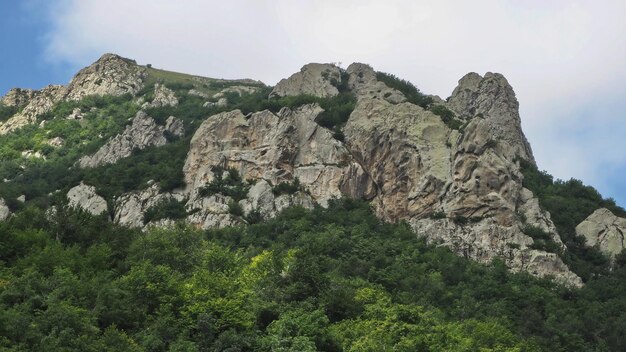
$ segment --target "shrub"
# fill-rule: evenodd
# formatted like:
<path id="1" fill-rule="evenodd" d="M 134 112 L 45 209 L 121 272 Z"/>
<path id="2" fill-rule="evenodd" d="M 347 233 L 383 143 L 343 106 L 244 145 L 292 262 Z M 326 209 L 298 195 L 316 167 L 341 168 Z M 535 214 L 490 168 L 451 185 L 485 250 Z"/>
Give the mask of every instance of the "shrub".
<path id="1" fill-rule="evenodd" d="M 181 219 L 187 216 L 187 213 L 185 207 L 185 202 L 171 198 L 169 199 L 164 199 L 159 202 L 151 207 L 147 209 L 144 215 L 144 225 L 152 221 L 169 218 L 170 219 Z"/>
<path id="2" fill-rule="evenodd" d="M 433 105 L 428 109 L 436 115 L 440 116 L 443 122 L 451 129 L 460 130 L 463 123 L 455 118 L 455 114 L 449 109 L 442 105 Z"/>
<path id="3" fill-rule="evenodd" d="M 236 201 L 246 198 L 250 186 L 244 182 L 236 169 L 232 168 L 226 170 L 222 167 L 218 166 L 213 166 L 211 169 L 214 175 L 213 180 L 208 185 L 201 188 L 199 192 L 200 196 L 207 197 L 218 193 L 232 198 Z"/>
<path id="4" fill-rule="evenodd" d="M 283 194 L 294 194 L 299 191 L 303 191 L 304 190 L 303 185 L 302 187 L 298 178 L 296 178 L 291 182 L 282 182 L 272 188 L 272 192 L 277 196 Z"/>
<path id="5" fill-rule="evenodd" d="M 376 78 L 380 81 L 384 83 L 389 87 L 398 90 L 404 94 L 408 102 L 418 105 L 424 108 L 428 108 L 429 105 L 434 101 L 429 97 L 420 92 L 418 88 L 414 86 L 411 82 L 399 78 L 392 74 L 381 72 L 376 72 Z"/>
<path id="6" fill-rule="evenodd" d="M 7 106 L 3 104 L 0 103 L 0 121 L 2 121 L 6 120 L 12 116 L 18 111 L 17 107 Z"/>
<path id="7" fill-rule="evenodd" d="M 240 216 L 241 218 L 244 214 L 244 212 L 242 206 L 236 201 L 230 201 L 228 204 L 228 209 L 229 213 L 235 216 Z"/>

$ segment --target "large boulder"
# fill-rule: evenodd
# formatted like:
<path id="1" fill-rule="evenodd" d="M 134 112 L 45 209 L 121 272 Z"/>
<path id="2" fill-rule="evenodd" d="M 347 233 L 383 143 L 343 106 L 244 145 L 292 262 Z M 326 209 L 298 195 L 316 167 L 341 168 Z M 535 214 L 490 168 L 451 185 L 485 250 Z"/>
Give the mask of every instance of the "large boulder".
<path id="1" fill-rule="evenodd" d="M 576 234 L 585 237 L 587 246 L 595 246 L 604 253 L 612 257 L 618 254 L 625 248 L 626 218 L 621 218 L 616 216 L 609 210 L 605 208 L 599 208 L 590 215 L 576 227 Z"/>
<path id="2" fill-rule="evenodd" d="M 91 213 L 93 215 L 100 215 L 104 213 L 107 213 L 108 209 L 107 203 L 105 199 L 96 193 L 96 188 L 92 186 L 82 183 L 70 189 L 67 194 L 67 198 L 70 206 L 82 209 L 87 212 Z"/>

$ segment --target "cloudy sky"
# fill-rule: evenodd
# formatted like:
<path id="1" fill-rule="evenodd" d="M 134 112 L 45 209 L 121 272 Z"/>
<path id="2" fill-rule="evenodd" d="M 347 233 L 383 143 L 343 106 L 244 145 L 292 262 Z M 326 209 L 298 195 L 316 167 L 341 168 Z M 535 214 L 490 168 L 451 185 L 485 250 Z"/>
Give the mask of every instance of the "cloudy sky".
<path id="1" fill-rule="evenodd" d="M 520 103 L 523 126 L 541 168 L 562 179 L 577 178 L 598 188 L 604 196 L 615 198 L 622 207 L 626 205 L 626 50 L 626 1 L 511 0 L 439 1 L 398 0 L 228 0 L 24 0 L 0 2 L 0 95 L 13 86 L 39 88 L 50 83 L 66 83 L 76 70 L 93 62 L 104 52 L 114 52 L 160 68 L 220 78 L 254 78 L 272 84 L 296 71 L 307 62 L 341 62 L 344 67 L 355 61 L 371 63 L 375 69 L 393 73 L 412 82 L 425 92 L 447 98 L 461 76 L 471 71 L 483 74 L 489 71 L 503 73 L 515 89 Z"/>

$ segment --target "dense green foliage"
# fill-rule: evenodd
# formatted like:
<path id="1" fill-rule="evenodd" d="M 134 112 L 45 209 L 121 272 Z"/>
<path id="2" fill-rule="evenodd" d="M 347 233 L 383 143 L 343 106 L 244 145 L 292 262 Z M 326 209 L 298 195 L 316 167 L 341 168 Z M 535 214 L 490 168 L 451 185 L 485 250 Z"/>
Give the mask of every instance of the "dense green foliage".
<path id="1" fill-rule="evenodd" d="M 272 220 L 255 225 L 202 232 L 181 226 L 169 229 L 154 229 L 146 233 L 119 227 L 102 218 L 61 206 L 51 218 L 35 208 L 25 209 L 0 226 L 0 348 L 10 351 L 256 351 L 379 351 L 386 350 L 411 351 L 619 351 L 626 347 L 626 267 L 620 265 L 608 276 L 590 281 L 584 289 L 572 291 L 524 274 L 511 274 L 500 261 L 486 267 L 457 256 L 443 248 L 430 246 L 416 238 L 407 226 L 380 223 L 363 201 L 341 200 L 311 211 L 293 207 Z"/>
<path id="2" fill-rule="evenodd" d="M 167 199 L 163 199 L 151 207 L 147 209 L 144 215 L 144 225 L 152 221 L 155 221 L 163 219 L 180 219 L 186 217 L 188 213 L 185 208 L 185 201 L 179 201 L 173 198 L 169 199 L 165 198 Z"/>
<path id="3" fill-rule="evenodd" d="M 610 268 L 609 260 L 596 249 L 585 246 L 585 239 L 580 236 L 576 236 L 575 227 L 597 209 L 603 207 L 607 208 L 617 215 L 626 218 L 626 210 L 616 205 L 612 199 L 604 199 L 593 187 L 584 185 L 580 180 L 572 179 L 567 181 L 557 180 L 544 171 L 540 171 L 533 165 L 522 160 L 521 164 L 524 177 L 523 185 L 532 191 L 539 199 L 540 205 L 549 212 L 562 240 L 569 249 L 562 255 L 569 267 L 586 281 L 597 275 L 606 275 Z"/>
<path id="4" fill-rule="evenodd" d="M 276 185 L 272 188 L 272 192 L 277 196 L 283 194 L 293 194 L 299 191 L 304 191 L 304 187 L 300 184 L 300 182 L 298 178 L 294 178 L 294 180 L 290 182 L 282 182 Z"/>
<path id="5" fill-rule="evenodd" d="M 421 91 L 410 82 L 406 80 L 401 79 L 392 74 L 381 72 L 376 72 L 376 78 L 380 81 L 384 83 L 389 87 L 398 90 L 404 94 L 408 102 L 418 105 L 426 109 L 434 101 L 430 97 L 420 92 Z"/>
<path id="6" fill-rule="evenodd" d="M 18 108 L 14 106 L 7 106 L 1 103 L 0 104 L 0 121 L 4 121 L 8 119 L 15 114 L 18 110 Z"/>
<path id="7" fill-rule="evenodd" d="M 233 168 L 225 169 L 218 166 L 213 166 L 211 170 L 213 174 L 213 179 L 209 184 L 201 188 L 199 192 L 202 197 L 207 197 L 218 193 L 232 198 L 237 201 L 245 199 L 251 185 L 248 182 L 243 180 L 237 170 Z"/>

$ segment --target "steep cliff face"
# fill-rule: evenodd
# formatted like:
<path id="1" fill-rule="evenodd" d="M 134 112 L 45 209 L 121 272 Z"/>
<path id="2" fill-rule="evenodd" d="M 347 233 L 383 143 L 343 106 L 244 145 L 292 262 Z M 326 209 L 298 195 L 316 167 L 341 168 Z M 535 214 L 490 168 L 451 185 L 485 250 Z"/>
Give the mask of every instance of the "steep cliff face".
<path id="1" fill-rule="evenodd" d="M 547 231 L 558 246 L 564 247 L 548 214 L 542 211 L 531 192 L 523 188 L 518 158 L 534 163 L 531 149 L 521 129 L 517 100 L 511 87 L 502 75 L 489 73 L 482 77 L 475 73 L 463 77 L 447 102 L 437 102 L 452 110 L 465 126 L 459 130 L 448 127 L 440 117 L 428 110 L 408 102 L 402 93 L 377 80 L 375 71 L 366 64 L 353 64 L 345 72 L 334 66 L 309 64 L 288 79 L 281 81 L 271 94 L 279 96 L 305 94 L 326 97 L 337 95 L 336 86 L 346 74 L 349 90 L 357 96 L 357 103 L 344 128 L 345 142 L 333 139 L 330 131 L 317 125 L 314 118 L 322 111 L 315 103 L 295 110 L 284 109 L 277 114 L 266 111 L 245 116 L 237 110 L 208 118 L 194 135 L 184 170 L 189 193 L 193 195 L 213 178 L 211 166 L 235 167 L 246 179 L 260 179 L 273 184 L 297 177 L 316 203 L 323 205 L 332 197 L 348 196 L 369 199 L 380 217 L 389 221 L 407 220 L 419 236 L 449 247 L 459 254 L 483 262 L 488 262 L 497 257 L 502 258 L 512 270 L 525 270 L 540 276 L 554 276 L 558 281 L 580 286 L 581 280 L 570 271 L 557 255 L 533 248 L 533 239 L 522 232 L 527 225 Z M 260 199 L 268 192 L 259 189 Z M 256 206 L 262 208 L 267 206 L 257 201 Z"/>

